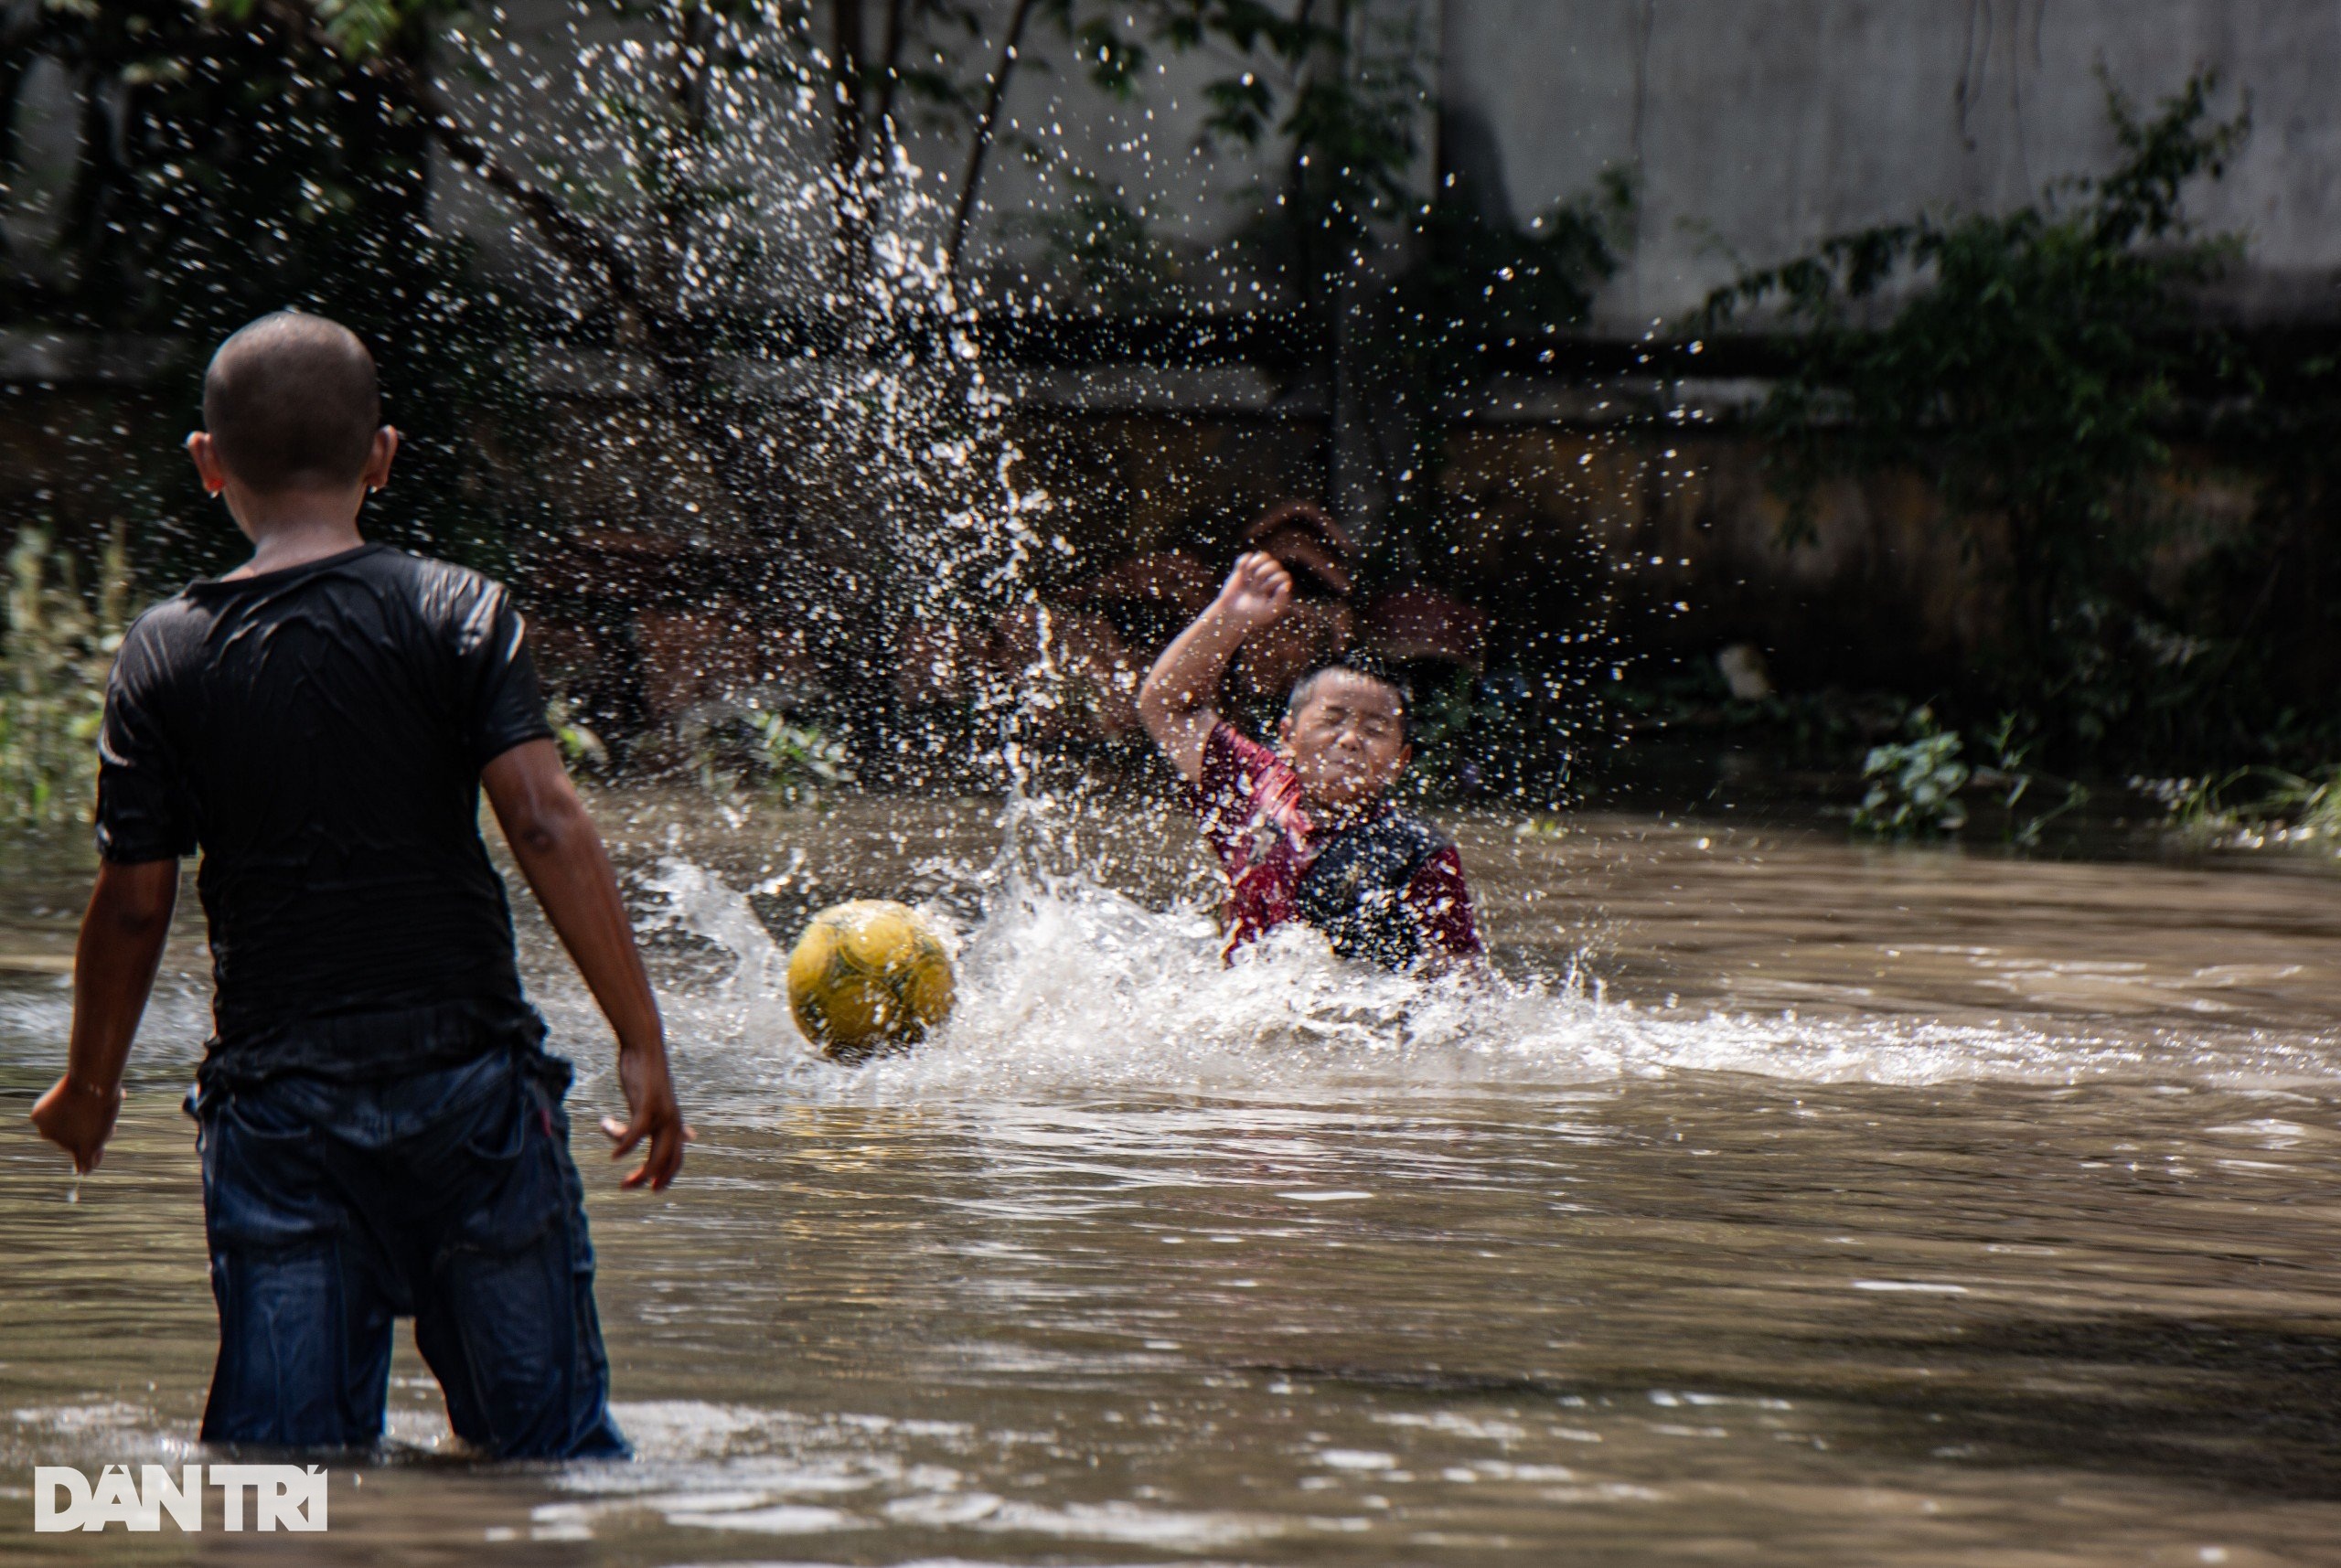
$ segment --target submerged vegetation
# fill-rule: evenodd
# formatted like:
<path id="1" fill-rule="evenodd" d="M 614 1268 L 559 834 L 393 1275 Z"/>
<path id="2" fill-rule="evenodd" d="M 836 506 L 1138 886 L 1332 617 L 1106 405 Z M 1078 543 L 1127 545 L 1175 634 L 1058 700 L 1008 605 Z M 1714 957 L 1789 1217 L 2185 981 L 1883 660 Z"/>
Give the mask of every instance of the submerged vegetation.
<path id="1" fill-rule="evenodd" d="M 1957 732 L 1938 729 L 1931 710 L 1922 707 L 1910 715 L 1911 739 L 1872 747 L 1864 761 L 1861 776 L 1869 785 L 1853 817 L 1855 827 L 1883 836 L 1901 837 L 1956 833 L 1967 824 L 1967 808 L 1960 796 L 1974 772 L 1961 757 L 1962 740 Z"/>
<path id="2" fill-rule="evenodd" d="M 2183 837 L 2204 845 L 2257 848 L 2272 844 L 2313 844 L 2341 840 L 2341 766 L 2326 766 L 2305 776 L 2270 767 L 2238 768 L 2216 777 L 2131 780 L 2131 786 L 2165 807 L 2170 826 Z"/>
<path id="3" fill-rule="evenodd" d="M 1912 708 L 1904 720 L 1905 739 L 1871 746 L 1863 760 L 1860 776 L 1866 788 L 1851 818 L 1855 830 L 1884 838 L 1920 838 L 1958 835 L 1970 825 L 1972 800 L 1988 796 L 2005 843 L 2027 847 L 2038 845 L 2048 825 L 2088 803 L 2090 791 L 2082 783 L 2042 773 L 2030 765 L 2031 744 L 2018 739 L 2020 720 L 2004 714 L 1991 731 L 1974 735 L 1975 752 L 1967 751 L 1969 737 L 1941 726 L 1930 706 Z"/>

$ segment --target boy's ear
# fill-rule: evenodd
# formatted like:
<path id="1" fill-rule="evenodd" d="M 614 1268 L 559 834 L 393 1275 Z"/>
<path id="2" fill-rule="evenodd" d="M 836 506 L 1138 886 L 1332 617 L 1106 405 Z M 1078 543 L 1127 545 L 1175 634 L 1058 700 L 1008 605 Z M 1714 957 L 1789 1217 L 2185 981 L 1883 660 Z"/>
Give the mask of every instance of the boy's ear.
<path id="1" fill-rule="evenodd" d="M 401 443 L 400 432 L 386 423 L 376 430 L 363 478 L 368 492 L 379 491 L 387 485 L 390 470 Z"/>
<path id="2" fill-rule="evenodd" d="M 186 448 L 197 470 L 206 493 L 216 496 L 223 492 L 227 480 L 226 473 L 219 459 L 213 439 L 207 432 L 198 431 L 190 433 L 186 440 Z"/>

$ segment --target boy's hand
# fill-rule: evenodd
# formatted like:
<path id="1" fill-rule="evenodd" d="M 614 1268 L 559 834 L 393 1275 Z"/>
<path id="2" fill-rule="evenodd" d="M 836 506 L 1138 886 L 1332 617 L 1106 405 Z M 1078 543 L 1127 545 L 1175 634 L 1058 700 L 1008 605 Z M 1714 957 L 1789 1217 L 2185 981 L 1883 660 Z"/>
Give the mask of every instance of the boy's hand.
<path id="1" fill-rule="evenodd" d="M 77 1174 L 88 1174 L 101 1163 L 103 1146 L 113 1129 L 123 1098 L 119 1088 L 110 1090 L 79 1081 L 69 1072 L 37 1100 L 29 1117 L 40 1136 L 62 1148 L 72 1159 Z"/>
<path id="2" fill-rule="evenodd" d="M 647 1138 L 650 1147 L 641 1166 L 620 1183 L 625 1189 L 647 1186 L 653 1191 L 662 1190 L 674 1179 L 683 1162 L 685 1145 L 695 1137 L 680 1115 L 663 1051 L 620 1050 L 617 1071 L 632 1119 L 624 1123 L 613 1115 L 603 1118 L 602 1130 L 614 1143 L 612 1160 L 618 1160 Z"/>
<path id="3" fill-rule="evenodd" d="M 1292 583 L 1289 574 L 1272 554 L 1255 550 L 1240 558 L 1220 592 L 1216 607 L 1227 618 L 1242 627 L 1246 635 L 1279 619 L 1291 605 Z"/>
<path id="4" fill-rule="evenodd" d="M 140 862 L 101 862 L 77 942 L 73 976 L 73 1008 L 66 1072 L 34 1105 L 29 1118 L 40 1135 L 68 1153 L 80 1175 L 96 1168 L 122 1104 L 121 1085 L 131 1043 L 147 1001 L 168 934 L 177 886 L 178 861 L 169 859 Z"/>
<path id="5" fill-rule="evenodd" d="M 1275 556 L 1256 551 L 1241 556 L 1214 601 L 1158 658 L 1138 692 L 1138 711 L 1149 735 L 1190 784 L 1199 783 L 1207 741 L 1219 720 L 1213 702 L 1233 656 L 1252 635 L 1280 618 L 1290 606 L 1293 582 Z"/>
<path id="6" fill-rule="evenodd" d="M 667 1061 L 657 1008 L 605 850 L 567 774 L 552 740 L 524 741 L 491 761 L 482 771 L 482 782 L 513 855 L 618 1039 L 618 1071 L 630 1118 L 604 1117 L 601 1126 L 615 1144 L 614 1161 L 648 1140 L 645 1161 L 622 1186 L 663 1190 L 679 1172 L 690 1134 L 679 1111 Z"/>

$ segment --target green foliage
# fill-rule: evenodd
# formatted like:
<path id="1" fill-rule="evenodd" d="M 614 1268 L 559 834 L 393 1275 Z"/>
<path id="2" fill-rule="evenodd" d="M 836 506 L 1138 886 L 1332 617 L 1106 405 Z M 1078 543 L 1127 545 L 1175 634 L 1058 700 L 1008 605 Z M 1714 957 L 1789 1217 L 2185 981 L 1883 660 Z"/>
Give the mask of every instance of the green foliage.
<path id="1" fill-rule="evenodd" d="M 844 745 L 813 727 L 790 723 L 779 713 L 758 711 L 751 719 L 759 744 L 762 787 L 787 805 L 816 803 L 829 793 L 854 781 L 850 758 Z"/>
<path id="2" fill-rule="evenodd" d="M 1376 231 L 1412 219 L 1421 203 L 1410 182 L 1418 168 L 1429 88 L 1423 75 L 1425 21 L 1418 0 L 1339 0 L 1288 5 L 1256 0 L 1056 0 L 1049 8 L 1101 88 L 1127 97 L 1153 49 L 1210 59 L 1219 69 L 1203 85 L 1205 144 L 1253 149 L 1274 143 L 1284 155 L 1284 177 L 1245 195 L 1255 204 L 1253 245 L 1282 271 L 1304 310 L 1321 318 L 1335 307 L 1339 281 L 1354 258 L 1387 239 Z"/>
<path id="3" fill-rule="evenodd" d="M 1862 776 L 1870 784 L 1853 818 L 1855 828 L 1879 836 L 1900 838 L 1954 834 L 1965 827 L 1968 812 L 1959 797 L 1972 775 L 1972 769 L 1960 758 L 1963 744 L 1958 732 L 1939 728 L 1931 709 L 1921 706 L 1909 715 L 1910 740 L 1872 747 L 1863 763 Z"/>
<path id="4" fill-rule="evenodd" d="M 767 795 L 787 805 L 818 804 L 830 794 L 856 783 L 848 748 L 818 728 L 765 708 L 722 703 L 688 717 L 678 727 L 678 739 L 698 784 L 714 795 L 726 795 L 743 791 Z"/>
<path id="5" fill-rule="evenodd" d="M 0 820 L 29 825 L 87 816 L 92 805 L 106 680 L 127 623 L 129 583 L 124 539 L 118 527 L 102 554 L 95 595 L 81 592 L 71 557 L 54 550 L 45 531 L 28 527 L 19 532 L 8 557 L 7 621 L 0 632 Z"/>
<path id="6" fill-rule="evenodd" d="M 42 4 L 29 26 L 5 34 L 0 59 L 19 72 L 44 61 L 64 69 L 90 115 L 72 183 L 60 203 L 66 219 L 48 269 L 8 278 L 10 312 L 102 328 L 167 329 L 244 309 L 251 283 L 315 246 L 323 232 L 369 226 L 379 241 L 387 220 L 421 212 L 423 139 L 377 78 L 333 57 L 299 23 L 309 14 L 241 0 L 202 8 L 170 0 L 123 0 L 98 7 Z M 374 7 L 328 7 L 357 37 L 389 43 Z M 91 131 L 111 119 L 112 135 L 91 146 Z"/>
<path id="7" fill-rule="evenodd" d="M 1420 128 L 1429 91 L 1422 72 L 1422 17 L 1413 5 L 1355 0 L 1298 7 L 1289 15 L 1256 0 L 1170 0 L 1157 7 L 1164 35 L 1191 48 L 1215 40 L 1233 49 L 1243 63 L 1206 84 L 1205 136 L 1253 147 L 1274 136 L 1288 153 L 1281 188 L 1260 190 L 1256 222 L 1273 257 L 1283 265 L 1306 310 L 1337 309 L 1339 279 L 1359 254 L 1376 249 L 1375 225 L 1402 221 L 1416 211 L 1420 200 L 1409 185 L 1421 155 Z"/>
<path id="8" fill-rule="evenodd" d="M 2165 811 L 2165 826 L 2189 837 L 2203 837 L 2233 826 L 2233 818 L 2221 799 L 2221 789 L 2240 776 L 2240 770 L 2219 778 L 2198 776 L 2155 778 L 2133 777 L 2128 781 L 2133 789 L 2156 802 Z"/>
<path id="9" fill-rule="evenodd" d="M 141 558 L 173 572 L 214 567 L 233 538 L 204 503 L 176 449 L 200 357 L 226 333 L 263 312 L 290 305 L 337 316 L 370 341 L 383 368 L 386 414 L 406 435 L 398 479 L 369 518 L 379 534 L 497 568 L 513 530 L 540 515 L 536 491 L 505 453 L 531 447 L 535 398 L 518 378 L 513 314 L 475 274 L 468 248 L 431 230 L 425 210 L 431 144 L 412 69 L 455 6 L 443 0 L 318 0 L 309 6 L 250 0 L 121 0 L 97 6 L 45 2 L 0 30 L 0 127 L 16 125 L 22 86 L 41 65 L 62 71 L 82 109 L 79 156 L 57 198 L 55 236 L 10 231 L 0 248 L 0 320 L 71 330 L 135 334 L 180 346 L 187 357 L 167 372 L 173 400 L 156 423 L 112 432 L 103 471 L 91 478 L 110 506 L 164 528 L 163 549 L 141 548 Z M 0 184 L 22 185 L 14 138 L 0 135 Z"/>
<path id="10" fill-rule="evenodd" d="M 1303 226 L 1352 224 L 1403 211 L 1413 200 L 1402 183 L 1418 151 L 1415 126 L 1427 92 L 1419 69 L 1421 17 L 1414 6 L 1352 0 L 1285 6 L 1258 0 L 1152 0 L 1152 4 L 1113 5 L 1172 49 L 1186 53 L 1212 48 L 1235 63 L 1205 85 L 1207 137 L 1253 146 L 1277 136 L 1294 151 L 1290 196 L 1300 198 L 1291 221 Z"/>
<path id="11" fill-rule="evenodd" d="M 1865 756 L 1861 775 L 1869 786 L 1853 818 L 1857 830 L 1897 839 L 1960 834 L 1969 824 L 1971 813 L 1962 795 L 1979 789 L 1995 792 L 2007 843 L 2036 848 L 2047 825 L 2087 804 L 2090 793 L 2079 782 L 2054 777 L 2029 765 L 2033 742 L 2024 737 L 2027 723 L 2020 714 L 2004 714 L 1992 731 L 1976 735 L 1976 755 L 1990 761 L 1972 762 L 1960 732 L 1941 727 L 1929 705 L 1911 709 L 1905 720 L 1908 740 L 1874 746 Z M 2024 803 L 2060 790 L 2058 804 L 2027 814 Z"/>
<path id="12" fill-rule="evenodd" d="M 2184 643 L 2143 583 L 2145 559 L 2157 536 L 2148 485 L 2171 462 L 2167 433 L 2186 390 L 2250 390 L 2223 336 L 2201 326 L 2188 293 L 2239 253 L 2236 238 L 2202 235 L 2183 213 L 2183 195 L 2194 180 L 2218 177 L 2248 132 L 2248 115 L 2210 119 L 2211 79 L 2198 75 L 2145 121 L 2109 85 L 2108 108 L 2124 159 L 2110 175 L 2054 186 L 2038 202 L 2003 215 L 1930 216 L 1834 238 L 1806 257 L 1748 275 L 1708 301 L 1707 326 L 1769 311 L 1791 362 L 1760 414 L 1790 507 L 1790 541 L 1809 531 L 1814 486 L 1828 475 L 1902 468 L 1931 478 L 1968 552 L 2003 563 L 2010 632 L 1997 684 L 2041 700 L 2065 733 L 2090 746 L 2142 719 L 2186 661 Z"/>
<path id="13" fill-rule="evenodd" d="M 578 719 L 573 703 L 564 695 L 555 694 L 547 700 L 547 719 L 566 763 L 572 771 L 581 770 L 598 773 L 607 770 L 612 761 L 607 747 L 596 732 Z"/>
<path id="14" fill-rule="evenodd" d="M 1586 320 L 1597 288 L 1614 275 L 1637 199 L 1632 176 L 1620 169 L 1603 174 L 1594 192 L 1538 215 L 1524 230 L 1491 220 L 1474 206 L 1442 191 L 1411 218 L 1412 248 L 1419 258 L 1400 283 L 1406 332 L 1427 354 L 1483 356 L 1492 348 L 1541 342 L 1559 329 Z M 1470 367 L 1458 357 L 1445 359 L 1459 378 L 1470 375 Z"/>
<path id="15" fill-rule="evenodd" d="M 1441 581 L 1478 517 L 1453 515 L 1438 483 L 1448 461 L 1449 431 L 1492 369 L 1489 358 L 1533 347 L 1547 357 L 1554 336 L 1587 318 L 1597 288 L 1615 273 L 1636 197 L 1630 177 L 1615 171 L 1601 178 L 1596 192 L 1538 215 L 1524 230 L 1490 219 L 1444 188 L 1408 219 L 1412 262 L 1398 277 L 1386 329 L 1362 344 L 1363 377 L 1389 432 L 1385 465 L 1396 528 L 1384 531 L 1377 570 L 1393 576 Z"/>
<path id="16" fill-rule="evenodd" d="M 1490 694 L 1483 692 L 1470 671 L 1457 667 L 1446 684 L 1416 689 L 1406 726 L 1413 757 L 1405 785 L 1416 797 L 1432 798 L 1456 791 L 1476 774 L 1478 760 L 1510 728 L 1508 711 Z"/>
<path id="17" fill-rule="evenodd" d="M 1135 15 L 1106 0 L 1042 0 L 1048 19 L 1072 46 L 1076 62 L 1095 86 L 1110 97 L 1123 101 L 1134 97 L 1149 54 L 1144 41 L 1124 31 L 1126 25 L 1135 20 Z"/>
<path id="18" fill-rule="evenodd" d="M 1159 305 L 1178 273 L 1175 260 L 1151 234 L 1148 211 L 1117 187 L 1109 187 L 1096 177 L 1075 172 L 1064 179 L 1072 195 L 1064 206 L 1041 216 L 1032 225 L 1042 235 L 1050 275 L 1076 281 L 1083 301 L 1101 313 L 1136 312 Z"/>
<path id="19" fill-rule="evenodd" d="M 305 9 L 334 49 L 354 59 L 366 60 L 411 46 L 434 27 L 465 14 L 463 0 L 305 0 Z M 249 27 L 272 19 L 263 0 L 208 0 L 207 8 L 221 19 Z M 45 5 L 57 10 L 85 10 L 73 0 L 44 0 Z"/>
<path id="20" fill-rule="evenodd" d="M 2030 725 L 2021 713 L 2004 713 L 1993 730 L 1979 736 L 1983 752 L 1994 760 L 1974 770 L 1973 784 L 2001 791 L 2000 805 L 2005 816 L 2005 837 L 2010 843 L 2029 847 L 2038 846 L 2047 825 L 2087 804 L 2090 791 L 2078 781 L 2056 778 L 2028 765 L 2037 741 L 2025 735 Z M 2062 799 L 2058 805 L 2026 816 L 2020 808 L 2028 798 L 2053 789 L 2062 789 Z"/>
<path id="21" fill-rule="evenodd" d="M 1549 804 L 1567 785 L 1584 738 L 1571 727 L 1556 722 L 1537 696 L 1541 681 L 1517 667 L 1503 667 L 1480 675 L 1437 660 L 1393 667 L 1413 693 L 1406 728 L 1413 762 L 1395 787 L 1416 800 L 1497 799 Z"/>
<path id="22" fill-rule="evenodd" d="M 1205 143 L 1277 152 L 1284 173 L 1244 194 L 1255 207 L 1247 231 L 1235 242 L 1281 276 L 1318 351 L 1309 368 L 1365 426 L 1377 489 L 1389 499 L 1391 527 L 1378 530 L 1369 576 L 1442 583 L 1477 596 L 1475 586 L 1453 581 L 1461 537 L 1478 519 L 1454 515 L 1439 484 L 1454 421 L 1502 359 L 1550 358 L 1552 339 L 1587 318 L 1596 289 L 1614 273 L 1635 195 L 1627 175 L 1605 174 L 1594 192 L 1534 217 L 1524 229 L 1490 216 L 1452 182 L 1427 177 L 1423 133 L 1433 108 L 1431 11 L 1418 0 L 1330 0 L 1290 6 L 1256 0 L 1154 0 L 1107 6 L 1156 47 L 1221 62 L 1206 86 Z"/>

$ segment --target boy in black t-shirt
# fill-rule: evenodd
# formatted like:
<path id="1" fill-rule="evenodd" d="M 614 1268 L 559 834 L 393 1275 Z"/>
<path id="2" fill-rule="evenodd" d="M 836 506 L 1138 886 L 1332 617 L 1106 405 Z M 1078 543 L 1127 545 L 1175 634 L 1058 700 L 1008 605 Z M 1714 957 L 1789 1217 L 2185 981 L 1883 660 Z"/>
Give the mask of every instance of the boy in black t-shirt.
<path id="1" fill-rule="evenodd" d="M 380 1438 L 394 1317 L 411 1315 L 459 1437 L 488 1455 L 539 1457 L 622 1455 L 592 1291 L 593 1256 L 561 1103 L 571 1075 L 519 986 L 507 897 L 476 828 L 483 784 L 516 859 L 615 1030 L 629 1120 L 604 1119 L 618 1154 L 649 1146 L 627 1186 L 662 1189 L 679 1171 L 688 1136 L 669 1081 L 660 1019 L 606 856 L 551 739 L 519 618 L 502 586 L 465 570 L 364 542 L 356 525 L 366 495 L 386 483 L 399 436 L 379 421 L 374 363 L 356 336 L 326 319 L 287 313 L 263 317 L 228 339 L 210 364 L 190 456 L 256 548 L 251 562 L 153 607 L 128 632 L 106 693 L 97 819 L 102 864 L 77 949 L 69 1071 L 35 1105 L 32 1121 L 85 1172 L 97 1165 L 118 1112 L 123 1067 L 167 935 L 182 857 L 196 853 L 215 970 L 215 1027 L 193 1095 L 221 1345 L 201 1435 L 208 1442 L 343 1447 Z"/>

